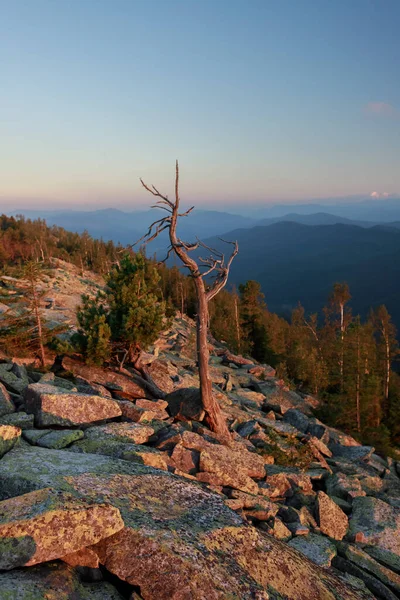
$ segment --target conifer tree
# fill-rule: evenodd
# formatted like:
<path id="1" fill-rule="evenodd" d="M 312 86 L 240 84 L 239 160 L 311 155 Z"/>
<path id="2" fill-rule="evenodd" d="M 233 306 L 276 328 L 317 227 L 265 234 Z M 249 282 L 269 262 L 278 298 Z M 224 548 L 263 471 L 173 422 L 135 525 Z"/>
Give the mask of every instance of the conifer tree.
<path id="1" fill-rule="evenodd" d="M 344 384 L 344 367 L 345 345 L 345 337 L 347 328 L 351 320 L 351 312 L 345 308 L 351 297 L 348 285 L 345 283 L 335 283 L 329 299 L 329 306 L 325 309 L 326 323 L 326 328 L 325 332 L 334 336 L 331 340 L 333 346 L 330 350 L 335 363 L 337 363 L 339 370 L 338 376 L 340 389 L 342 392 Z M 336 371 L 334 363 L 332 366 L 332 374 Z"/>
<path id="2" fill-rule="evenodd" d="M 323 350 L 323 344 L 318 326 L 318 317 L 316 313 L 306 319 L 304 308 L 300 304 L 297 308 L 293 310 L 289 336 L 288 353 L 288 358 L 287 362 L 290 376 L 294 379 L 303 382 L 316 395 L 328 385 L 328 371 Z"/>
<path id="3" fill-rule="evenodd" d="M 99 292 L 95 298 L 91 298 L 86 295 L 82 295 L 82 303 L 77 312 L 77 318 L 79 327 L 78 333 L 73 336 L 72 342 L 84 355 L 89 364 L 101 365 L 109 359 L 111 355 L 111 330 L 107 322 L 108 312 L 106 306 L 106 294 Z"/>
<path id="4" fill-rule="evenodd" d="M 131 255 L 127 253 L 112 268 L 106 279 L 105 289 L 94 298 L 83 297 L 77 314 L 80 327 L 79 333 L 81 346 L 84 350 L 87 360 L 100 364 L 112 355 L 122 368 L 127 360 L 138 369 L 142 368 L 140 362 L 142 350 L 156 340 L 162 328 L 165 315 L 165 302 L 159 301 L 157 295 L 159 276 L 155 268 L 141 254 Z"/>
<path id="5" fill-rule="evenodd" d="M 362 324 L 361 319 L 358 315 L 349 326 L 346 333 L 346 345 L 344 379 L 342 394 L 344 423 L 347 428 L 360 434 L 373 423 L 380 424 L 380 399 L 377 387 L 377 380 L 375 375 L 376 361 L 376 346 L 372 328 L 370 323 Z"/>
<path id="6" fill-rule="evenodd" d="M 373 324 L 377 338 L 378 348 L 378 358 L 383 391 L 384 405 L 383 409 L 386 419 L 390 414 L 389 395 L 391 376 L 392 363 L 399 353 L 399 348 L 396 336 L 397 333 L 396 328 L 392 322 L 386 306 L 382 305 L 375 310 L 371 312 L 371 320 Z"/>
<path id="7" fill-rule="evenodd" d="M 42 299 L 45 294 L 45 289 L 41 287 L 41 280 L 43 273 L 43 264 L 33 261 L 27 261 L 22 271 L 23 278 L 21 282 L 23 295 L 10 305 L 10 310 L 1 318 L 0 333 L 0 344 L 9 352 L 34 352 L 41 366 L 45 367 L 45 348 L 57 334 L 64 332 L 66 328 L 61 324 L 51 328 L 43 315 L 41 304 Z"/>
<path id="8" fill-rule="evenodd" d="M 230 350 L 240 353 L 245 345 L 245 334 L 242 327 L 242 322 L 239 313 L 238 298 L 236 293 L 231 293 L 226 290 L 222 290 L 210 303 L 210 330 L 215 338 L 226 343 Z"/>
<path id="9" fill-rule="evenodd" d="M 270 347 L 267 325 L 267 307 L 264 300 L 264 295 L 261 291 L 261 285 L 256 281 L 250 280 L 239 286 L 240 298 L 240 312 L 242 323 L 242 328 L 245 333 L 245 339 L 244 348 L 257 360 L 264 363 L 275 365 L 277 357 Z"/>
<path id="10" fill-rule="evenodd" d="M 40 264 L 31 261 L 26 264 L 24 271 L 24 275 L 28 282 L 28 309 L 32 314 L 35 324 L 35 331 L 39 354 L 40 362 L 43 368 L 45 365 L 45 356 L 44 345 L 45 343 L 42 322 L 42 316 L 40 308 L 40 298 L 46 293 L 37 289 L 38 283 L 40 278 L 41 270 Z"/>

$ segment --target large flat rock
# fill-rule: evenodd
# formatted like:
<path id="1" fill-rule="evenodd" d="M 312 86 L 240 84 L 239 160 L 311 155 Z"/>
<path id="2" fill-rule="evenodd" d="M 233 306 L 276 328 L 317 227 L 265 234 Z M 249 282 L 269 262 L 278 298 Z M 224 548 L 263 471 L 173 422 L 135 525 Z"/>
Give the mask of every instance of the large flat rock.
<path id="1" fill-rule="evenodd" d="M 117 532 L 124 527 L 119 510 L 108 504 L 88 503 L 72 495 L 45 488 L 0 502 L 0 570 L 9 570 L 17 567 L 28 566 L 58 558 L 81 549 Z"/>
<path id="2" fill-rule="evenodd" d="M 71 567 L 61 563 L 52 562 L 45 565 L 36 566 L 29 569 L 17 569 L 13 571 L 0 573 L 0 599 L 5 600 L 123 600 L 123 598 L 111 584 L 105 582 L 93 583 L 82 583 L 77 574 Z"/>
<path id="3" fill-rule="evenodd" d="M 400 575 L 381 564 L 368 554 L 359 548 L 343 542 L 337 544 L 339 554 L 348 560 L 352 562 L 379 579 L 382 583 L 391 587 L 399 594 L 400 592 Z"/>
<path id="4" fill-rule="evenodd" d="M 308 536 L 298 536 L 289 541 L 289 545 L 308 557 L 312 561 L 321 566 L 328 567 L 331 565 L 332 558 L 336 555 L 336 547 L 330 540 L 323 536 L 310 533 Z"/>
<path id="5" fill-rule="evenodd" d="M 373 497 L 358 497 L 353 500 L 353 509 L 350 521 L 350 529 L 349 534 L 354 541 L 370 546 L 376 547 L 386 554 L 400 557 L 400 508 L 394 507 L 380 499 Z"/>
<path id="6" fill-rule="evenodd" d="M 82 377 L 91 383 L 99 384 L 111 390 L 120 390 L 128 394 L 133 398 L 149 398 L 147 390 L 140 385 L 131 378 L 126 375 L 109 370 L 101 367 L 90 366 L 65 356 L 63 360 L 63 365 L 67 370 L 71 372 L 76 376 Z"/>
<path id="7" fill-rule="evenodd" d="M 29 415 L 24 412 L 18 412 L 5 415 L 0 418 L 0 425 L 9 425 L 20 428 L 21 430 L 28 429 L 32 429 L 34 426 L 34 415 Z"/>
<path id="8" fill-rule="evenodd" d="M 36 383 L 29 385 L 25 393 L 26 407 L 27 412 L 34 415 L 36 425 L 42 427 L 54 425 L 67 427 L 77 425 L 88 424 L 113 418 L 121 415 L 121 411 L 117 403 L 112 400 L 98 396 L 65 391 L 52 385 Z"/>
<path id="9" fill-rule="evenodd" d="M 99 426 L 92 427 L 86 431 L 85 438 L 93 440 L 98 439 L 104 440 L 104 439 L 137 444 L 145 444 L 154 433 L 154 428 L 149 425 L 146 425 L 138 423 L 118 423 L 114 422 Z"/>
<path id="10" fill-rule="evenodd" d="M 110 439 L 105 439 L 96 438 L 92 439 L 83 439 L 73 444 L 69 449 L 72 452 L 79 452 L 91 454 L 100 454 L 128 461 L 151 466 L 158 469 L 167 470 L 168 467 L 163 453 L 156 449 L 137 444 L 128 443 L 121 441 Z"/>
<path id="11" fill-rule="evenodd" d="M 18 394 L 22 394 L 28 384 L 27 378 L 23 378 L 19 377 L 13 372 L 9 368 L 9 364 L 0 364 L 0 380 L 5 386 L 8 390 L 14 393 Z"/>
<path id="12" fill-rule="evenodd" d="M 342 540 L 346 534 L 348 529 L 348 519 L 346 515 L 343 511 L 328 495 L 319 490 L 318 494 L 316 508 L 318 522 L 322 533 L 336 540 Z"/>
<path id="13" fill-rule="evenodd" d="M 75 441 L 82 439 L 84 435 L 83 431 L 79 430 L 56 430 L 45 433 L 45 435 L 40 437 L 37 441 L 37 445 L 47 448 L 56 449 L 61 449 L 67 447 Z"/>
<path id="14" fill-rule="evenodd" d="M 323 598 L 327 600 L 362 600 L 368 597 L 348 586 L 325 570 L 320 568 L 286 545 L 248 525 L 242 518 L 227 507 L 220 496 L 209 491 L 202 486 L 166 472 L 99 455 L 83 454 L 29 447 L 13 449 L 0 462 L 1 494 L 11 496 L 50 485 L 55 489 L 68 492 L 91 503 L 108 503 L 119 509 L 125 524 L 124 529 L 91 547 L 109 571 L 133 585 L 140 587 L 141 595 L 148 600 L 248 600 L 256 598 L 260 600 L 308 600 L 312 598 Z"/>

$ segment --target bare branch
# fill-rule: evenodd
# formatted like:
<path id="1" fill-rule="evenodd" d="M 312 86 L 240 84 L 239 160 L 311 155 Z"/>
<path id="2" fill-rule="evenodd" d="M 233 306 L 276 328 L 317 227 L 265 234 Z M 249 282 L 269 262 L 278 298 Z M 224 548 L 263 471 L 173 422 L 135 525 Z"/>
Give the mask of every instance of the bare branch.
<path id="1" fill-rule="evenodd" d="M 145 245 L 149 243 L 159 236 L 159 234 L 163 231 L 169 228 L 171 226 L 169 224 L 162 226 L 158 226 L 155 232 L 150 237 L 146 238 Z"/>
<path id="2" fill-rule="evenodd" d="M 172 211 L 170 207 L 160 205 L 161 203 L 162 202 L 158 202 L 156 205 L 152 205 L 151 208 L 155 208 L 164 210 L 172 214 Z"/>
<path id="3" fill-rule="evenodd" d="M 170 255 L 174 250 L 174 249 L 171 245 L 169 249 L 168 249 L 166 257 L 162 260 L 161 259 L 160 263 L 164 263 L 167 262 L 167 261 L 170 256 Z"/>
<path id="4" fill-rule="evenodd" d="M 179 244 L 178 245 L 182 247 L 189 252 L 194 250 L 198 248 L 199 247 L 199 243 L 191 243 L 183 242 L 182 240 L 178 239 Z"/>
<path id="5" fill-rule="evenodd" d="M 221 289 L 225 286 L 229 275 L 229 271 L 233 260 L 238 253 L 238 245 L 237 241 L 235 242 L 225 242 L 232 244 L 234 247 L 232 252 L 226 264 L 222 264 L 218 274 L 211 289 L 207 292 L 206 297 L 208 302 L 218 294 Z"/>
<path id="6" fill-rule="evenodd" d="M 184 217 L 189 215 L 195 207 L 193 205 L 192 207 L 187 210 L 187 211 L 183 213 L 180 213 L 179 212 L 178 217 Z"/>
<path id="7" fill-rule="evenodd" d="M 221 252 L 220 252 L 216 249 L 209 246 L 202 241 L 197 238 L 196 238 L 200 246 L 208 250 L 213 254 L 221 257 L 223 256 Z"/>
<path id="8" fill-rule="evenodd" d="M 156 228 L 156 229 L 153 234 L 152 232 L 152 228 L 150 228 L 148 232 L 133 244 L 128 247 L 132 248 L 136 246 L 141 242 L 144 241 L 144 245 L 146 245 L 152 241 L 163 231 L 169 228 L 170 224 L 166 224 L 164 223 L 168 221 L 168 217 L 162 220 L 162 221 Z"/>
<path id="9" fill-rule="evenodd" d="M 216 260 L 214 263 L 210 265 L 210 268 L 206 271 L 202 273 L 202 277 L 204 278 L 205 277 L 209 274 L 217 269 L 218 269 L 218 264 Z M 205 266 L 204 264 L 203 266 Z"/>
<path id="10" fill-rule="evenodd" d="M 175 206 L 177 216 L 179 211 L 178 212 L 180 202 L 179 193 L 179 169 L 178 160 L 176 160 L 175 179 Z"/>
<path id="11" fill-rule="evenodd" d="M 161 194 L 153 184 L 151 188 L 146 184 L 145 184 L 143 180 L 140 177 L 140 181 L 143 187 L 149 192 L 153 195 L 160 198 L 172 208 L 173 208 L 173 204 L 168 198 L 168 197 Z"/>

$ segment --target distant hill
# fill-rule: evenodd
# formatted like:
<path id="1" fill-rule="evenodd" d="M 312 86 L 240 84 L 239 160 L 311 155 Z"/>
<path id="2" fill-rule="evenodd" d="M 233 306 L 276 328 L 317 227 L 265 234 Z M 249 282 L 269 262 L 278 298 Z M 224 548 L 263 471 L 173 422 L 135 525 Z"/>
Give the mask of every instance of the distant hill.
<path id="1" fill-rule="evenodd" d="M 261 205 L 254 213 L 259 219 L 270 219 L 287 215 L 293 213 L 304 215 L 311 215 L 317 213 L 328 213 L 335 216 L 357 221 L 366 221 L 375 223 L 400 221 L 400 197 L 380 198 L 380 199 L 358 196 L 359 197 L 325 199 L 324 202 L 303 204 L 287 204 Z"/>
<path id="2" fill-rule="evenodd" d="M 73 232 L 80 233 L 86 230 L 94 237 L 101 238 L 106 241 L 111 240 L 115 243 L 119 242 L 124 245 L 134 243 L 145 233 L 152 222 L 163 216 L 163 211 L 152 210 L 144 211 L 126 212 L 112 208 L 103 210 L 87 211 L 34 211 L 24 210 L 14 211 L 13 214 L 22 214 L 31 219 L 44 218 L 48 225 L 57 225 Z M 256 220 L 242 216 L 224 212 L 195 209 L 190 217 L 180 220 L 179 227 L 179 234 L 186 240 L 193 240 L 197 237 L 207 237 L 220 234 L 227 231 L 241 227 L 250 227 L 257 224 Z M 165 235 L 160 238 L 148 249 L 152 252 L 164 250 L 167 245 L 167 236 Z"/>
<path id="3" fill-rule="evenodd" d="M 324 212 L 316 212 L 318 213 L 309 214 L 289 213 L 279 217 L 261 219 L 258 223 L 258 225 L 271 225 L 275 223 L 286 221 L 300 223 L 306 225 L 332 225 L 341 223 L 342 224 L 357 225 L 363 227 L 373 227 L 376 223 L 369 221 L 362 221 L 354 220 Z"/>
<path id="4" fill-rule="evenodd" d="M 371 307 L 384 303 L 400 329 L 400 230 L 385 226 L 376 226 L 369 228 L 343 224 L 312 226 L 289 222 L 283 222 L 270 225 L 236 230 L 225 234 L 225 239 L 239 240 L 239 253 L 231 267 L 230 284 L 237 284 L 252 278 L 260 282 L 270 310 L 287 315 L 300 301 L 308 312 L 319 311 L 325 305 L 333 284 L 337 281 L 346 281 L 350 285 L 353 310 L 365 316 Z M 215 237 L 205 240 L 208 245 L 222 249 L 223 243 Z"/>

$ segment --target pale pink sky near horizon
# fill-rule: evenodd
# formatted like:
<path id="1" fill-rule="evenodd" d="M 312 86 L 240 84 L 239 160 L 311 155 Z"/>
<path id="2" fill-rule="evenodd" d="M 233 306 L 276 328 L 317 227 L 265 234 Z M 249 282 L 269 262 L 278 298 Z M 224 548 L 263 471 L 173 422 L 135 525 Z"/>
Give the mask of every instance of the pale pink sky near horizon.
<path id="1" fill-rule="evenodd" d="M 10 212 L 17 210 L 92 210 L 114 208 L 124 211 L 145 210 L 150 208 L 153 203 L 152 198 L 144 194 L 138 201 L 128 198 L 124 200 L 121 196 L 119 201 L 114 201 L 108 196 L 102 196 L 66 199 L 60 197 L 51 199 L 41 198 L 27 198 L 23 196 L 11 197 L 6 198 L 0 195 L 0 211 Z M 348 196 L 336 196 L 293 198 L 280 198 L 250 201 L 246 198 L 230 201 L 226 198 L 222 200 L 181 196 L 183 206 L 193 204 L 199 209 L 234 210 L 236 206 L 243 213 L 247 204 L 252 209 L 282 204 L 294 205 L 307 204 L 355 204 L 369 200 L 386 200 L 392 198 L 400 198 L 400 194 L 374 191 Z"/>

